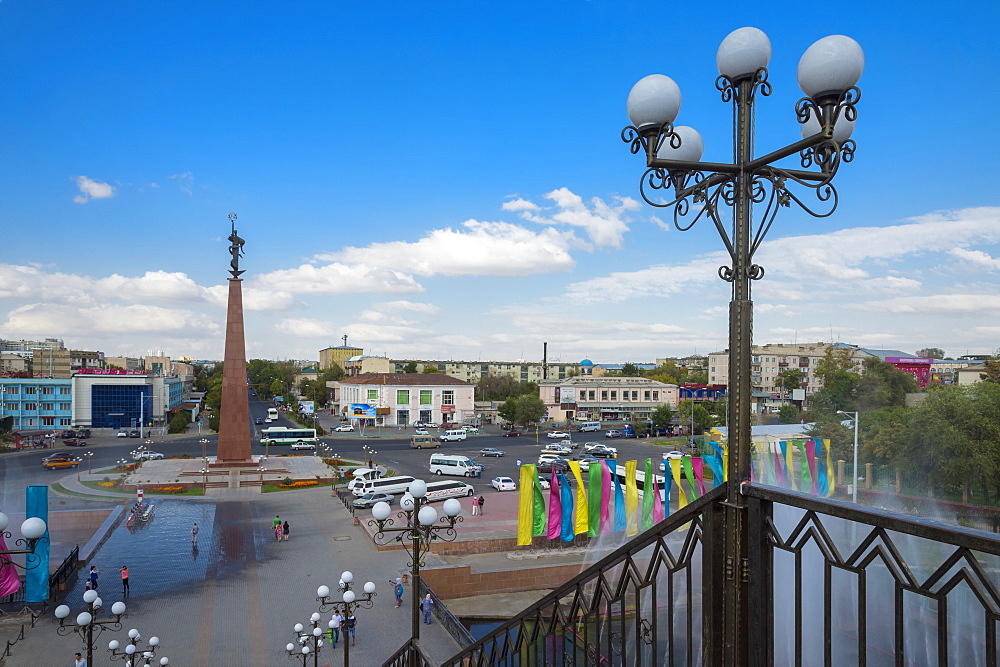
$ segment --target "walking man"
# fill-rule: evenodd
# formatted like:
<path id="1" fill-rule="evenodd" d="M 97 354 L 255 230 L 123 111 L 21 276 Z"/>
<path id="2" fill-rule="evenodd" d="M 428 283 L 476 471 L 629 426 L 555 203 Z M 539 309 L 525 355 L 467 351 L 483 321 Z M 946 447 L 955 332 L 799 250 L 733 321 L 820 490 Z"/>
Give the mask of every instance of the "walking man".
<path id="1" fill-rule="evenodd" d="M 396 600 L 395 608 L 399 608 L 402 603 L 402 597 L 404 593 L 404 589 L 401 578 L 396 578 L 395 581 L 390 580 L 389 583 L 394 585 L 394 592 Z"/>
<path id="2" fill-rule="evenodd" d="M 472 516 L 476 516 L 477 515 L 478 505 L 478 500 L 477 498 L 473 496 L 472 501 Z"/>
<path id="3" fill-rule="evenodd" d="M 517 459 L 516 461 L 516 465 L 518 469 L 519 470 L 522 465 L 522 463 L 521 459 Z"/>
<path id="4" fill-rule="evenodd" d="M 479 510 L 479 514 L 482 515 L 484 514 L 484 498 L 481 494 L 478 499 Z"/>
<path id="5" fill-rule="evenodd" d="M 83 658 L 81 653 L 77 652 L 75 655 L 74 663 L 74 667 L 87 667 L 87 662 L 85 658 Z"/>
<path id="6" fill-rule="evenodd" d="M 340 637 L 340 629 L 345 617 L 340 612 L 339 608 L 335 608 L 331 621 L 331 627 L 332 647 L 335 648 Z"/>
<path id="7" fill-rule="evenodd" d="M 89 577 L 91 585 L 91 590 L 96 590 L 98 587 L 99 569 L 95 566 L 91 566 Z"/>
<path id="8" fill-rule="evenodd" d="M 350 615 L 346 617 L 345 622 L 346 626 L 345 643 L 347 640 L 349 635 L 352 647 L 355 646 L 355 636 L 357 621 L 353 611 L 348 611 Z"/>
<path id="9" fill-rule="evenodd" d="M 276 515 L 273 521 L 272 526 L 272 530 L 276 529 L 282 523 L 279 515 Z"/>
<path id="10" fill-rule="evenodd" d="M 198 524 L 194 523 L 191 530 L 192 544 L 197 546 L 197 542 L 199 530 Z"/>
<path id="11" fill-rule="evenodd" d="M 122 580 L 123 596 L 127 596 L 130 592 L 129 587 L 129 572 L 127 566 L 121 566 L 120 571 Z"/>
<path id="12" fill-rule="evenodd" d="M 431 594 L 427 594 L 425 598 L 421 602 L 421 609 L 423 613 L 424 621 L 425 624 L 431 624 L 431 610 L 434 604 Z"/>

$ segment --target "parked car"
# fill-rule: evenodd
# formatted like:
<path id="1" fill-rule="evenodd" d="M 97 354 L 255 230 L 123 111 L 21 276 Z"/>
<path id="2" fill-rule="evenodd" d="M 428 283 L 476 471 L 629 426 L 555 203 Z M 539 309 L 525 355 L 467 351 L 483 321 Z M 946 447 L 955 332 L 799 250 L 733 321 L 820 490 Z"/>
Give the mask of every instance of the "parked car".
<path id="1" fill-rule="evenodd" d="M 128 437 L 131 438 L 141 438 L 141 435 L 140 431 L 136 430 L 132 430 L 128 432 Z"/>
<path id="2" fill-rule="evenodd" d="M 75 431 L 71 430 L 65 430 L 60 434 L 60 438 L 71 438 L 76 437 Z"/>
<path id="3" fill-rule="evenodd" d="M 622 432 L 622 437 L 627 439 L 629 438 L 633 438 L 633 439 L 638 437 L 635 431 L 630 430 L 626 430 Z"/>
<path id="4" fill-rule="evenodd" d="M 354 509 L 364 509 L 373 507 L 377 502 L 385 502 L 390 505 L 391 505 L 396 497 L 392 494 L 377 492 L 368 493 L 353 501 L 352 505 Z"/>
<path id="5" fill-rule="evenodd" d="M 684 456 L 683 452 L 676 450 L 670 452 L 664 453 L 662 457 L 664 459 L 660 462 L 659 467 L 660 471 L 665 472 L 667 467 L 667 461 L 671 459 L 680 459 Z"/>
<path id="6" fill-rule="evenodd" d="M 439 424 L 435 422 L 424 422 L 423 425 L 426 428 L 432 429 L 435 428 L 439 428 Z"/>
<path id="7" fill-rule="evenodd" d="M 73 446 L 78 447 L 87 446 L 87 442 L 84 440 L 75 437 L 63 439 L 63 443 L 67 446 Z"/>
<path id="8" fill-rule="evenodd" d="M 550 489 L 550 483 L 548 479 L 541 477 L 540 476 L 539 480 L 539 485 L 541 489 L 546 490 Z"/>
<path id="9" fill-rule="evenodd" d="M 255 419 L 255 424 L 257 425 L 261 425 L 264 423 L 262 418 L 259 417 Z"/>
<path id="10" fill-rule="evenodd" d="M 623 435 L 621 431 L 612 429 L 605 432 L 605 438 L 619 438 Z"/>
<path id="11" fill-rule="evenodd" d="M 516 483 L 509 477 L 499 477 L 494 477 L 490 484 L 498 491 L 512 491 L 516 490 Z"/>
<path id="12" fill-rule="evenodd" d="M 417 427 L 414 432 L 414 435 L 422 435 L 426 436 L 430 435 L 429 431 L 425 428 L 421 427 Z"/>
<path id="13" fill-rule="evenodd" d="M 601 443 L 585 443 L 584 447 L 585 453 L 590 453 L 596 449 L 600 449 L 609 451 L 615 454 L 619 451 L 615 447 Z"/>
<path id="14" fill-rule="evenodd" d="M 135 461 L 156 460 L 161 460 L 165 458 L 165 455 L 163 453 L 155 452 L 148 450 L 143 450 L 135 453 L 133 457 Z"/>
<path id="15" fill-rule="evenodd" d="M 504 431 L 503 437 L 517 437 L 522 435 L 522 431 L 514 429 Z"/>
<path id="16" fill-rule="evenodd" d="M 479 434 L 480 432 L 479 428 L 474 426 L 464 426 L 462 427 L 467 433 L 472 434 Z"/>
<path id="17" fill-rule="evenodd" d="M 561 440 L 570 439 L 570 434 L 566 432 L 560 431 L 552 431 L 546 434 L 549 439 L 559 439 Z"/>
<path id="18" fill-rule="evenodd" d="M 564 459 L 557 460 L 539 461 L 536 467 L 539 473 L 543 473 L 550 474 L 554 467 L 557 472 L 568 470 L 568 465 Z"/>
<path id="19" fill-rule="evenodd" d="M 560 444 L 548 444 L 542 449 L 542 453 L 548 453 L 562 455 L 567 455 L 572 453 L 572 449 L 564 445 Z"/>
<path id="20" fill-rule="evenodd" d="M 559 461 L 563 463 L 568 463 L 566 458 L 561 455 L 553 453 L 541 453 L 538 458 L 538 462 L 539 464 L 552 461 Z"/>
<path id="21" fill-rule="evenodd" d="M 578 443 L 575 443 L 571 440 L 567 439 L 567 440 L 560 441 L 558 444 L 562 445 L 569 448 L 574 449 L 578 446 Z"/>
<path id="22" fill-rule="evenodd" d="M 117 438 L 126 438 L 129 436 L 128 435 L 127 431 L 122 430 L 117 432 L 116 435 Z"/>
<path id="23" fill-rule="evenodd" d="M 81 459 L 67 452 L 58 452 L 48 455 L 42 459 L 42 466 L 47 469 L 74 468 L 79 467 Z"/>
<path id="24" fill-rule="evenodd" d="M 81 429 L 76 431 L 76 437 L 80 439 L 86 439 L 91 437 L 91 429 Z"/>
<path id="25" fill-rule="evenodd" d="M 340 424 L 334 428 L 334 431 L 341 432 L 353 432 L 355 427 L 351 424 L 347 423 L 348 424 Z"/>
<path id="26" fill-rule="evenodd" d="M 582 457 L 578 460 L 580 465 L 581 470 L 585 472 L 589 471 L 590 466 L 595 463 L 599 463 L 599 458 L 592 456 L 588 455 Z"/>
<path id="27" fill-rule="evenodd" d="M 308 442 L 297 442 L 291 444 L 290 447 L 293 450 L 314 450 L 316 447 L 314 443 Z"/>
<path id="28" fill-rule="evenodd" d="M 590 456 L 600 459 L 608 459 L 617 458 L 617 451 L 610 449 L 599 449 L 595 448 L 589 452 Z"/>
<path id="29" fill-rule="evenodd" d="M 501 457 L 505 455 L 504 451 L 493 448 L 485 448 L 480 450 L 480 455 L 486 457 Z"/>

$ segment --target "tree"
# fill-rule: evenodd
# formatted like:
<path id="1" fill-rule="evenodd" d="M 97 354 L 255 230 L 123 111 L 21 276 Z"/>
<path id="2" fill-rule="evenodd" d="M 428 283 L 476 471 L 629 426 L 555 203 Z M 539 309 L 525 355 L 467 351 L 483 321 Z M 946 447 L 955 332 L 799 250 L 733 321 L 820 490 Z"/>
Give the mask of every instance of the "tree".
<path id="1" fill-rule="evenodd" d="M 475 392 L 476 400 L 485 401 L 505 401 L 510 398 L 514 398 L 522 393 L 522 384 L 513 377 L 508 375 L 501 375 L 497 376 L 487 376 L 483 377 L 477 382 Z"/>
<path id="2" fill-rule="evenodd" d="M 945 353 L 942 349 L 934 347 L 930 347 L 928 348 L 924 348 L 917 350 L 916 355 L 917 357 L 937 359 L 941 359 L 945 358 Z"/>
<path id="3" fill-rule="evenodd" d="M 980 374 L 980 379 L 986 382 L 997 384 L 1000 384 L 1000 361 L 988 360 L 984 364 L 984 373 Z"/>
<path id="4" fill-rule="evenodd" d="M 422 373 L 426 374 L 430 374 L 443 373 L 443 371 L 434 366 L 428 366 L 430 365 L 424 367 Z"/>
<path id="5" fill-rule="evenodd" d="M 905 405 L 905 397 L 907 393 L 913 393 L 918 391 L 918 386 L 913 376 L 897 369 L 890 364 L 874 357 L 868 357 L 863 360 L 861 377 L 856 386 L 856 407 L 859 411 L 866 412 L 888 407 L 901 407 Z"/>
<path id="6" fill-rule="evenodd" d="M 854 371 L 853 348 L 835 348 L 829 347 L 822 358 L 817 361 L 815 374 L 824 386 L 812 396 L 812 408 L 820 415 L 832 416 L 839 410 L 850 411 L 854 410 L 857 387 L 861 376 Z"/>
<path id="7" fill-rule="evenodd" d="M 695 402 L 688 399 L 680 402 L 678 406 L 677 417 L 682 425 L 690 426 L 693 418 L 693 424 L 694 434 L 700 434 L 714 426 L 715 419 L 711 412 L 700 402 Z"/>
<path id="8" fill-rule="evenodd" d="M 168 433 L 184 433 L 190 423 L 190 413 L 185 410 L 179 410 L 171 419 L 168 425 Z"/>
<path id="9" fill-rule="evenodd" d="M 665 428 L 669 426 L 673 417 L 673 412 L 669 405 L 663 405 L 659 406 L 653 410 L 650 417 L 655 428 Z"/>
<path id="10" fill-rule="evenodd" d="M 538 396 L 528 395 L 522 395 L 506 401 L 498 407 L 497 412 L 502 419 L 517 425 L 527 426 L 539 420 L 545 413 L 545 405 Z"/>
<path id="11" fill-rule="evenodd" d="M 794 389 L 801 389 L 802 386 L 803 374 L 801 370 L 797 368 L 785 368 L 780 371 L 775 382 L 776 386 L 790 392 Z"/>
<path id="12" fill-rule="evenodd" d="M 409 374 L 418 372 L 417 370 L 418 366 L 416 361 L 410 361 L 405 364 L 403 368 L 403 372 Z"/>
<path id="13" fill-rule="evenodd" d="M 779 422 L 783 424 L 792 424 L 799 421 L 799 409 L 793 404 L 789 403 L 785 403 L 780 406 L 777 414 Z"/>
<path id="14" fill-rule="evenodd" d="M 338 364 L 334 362 L 328 367 L 322 370 L 322 371 L 317 379 L 321 381 L 325 384 L 325 382 L 342 380 L 346 375 L 344 369 Z"/>
<path id="15" fill-rule="evenodd" d="M 640 375 L 640 371 L 636 365 L 630 362 L 626 362 L 622 367 L 621 372 L 622 376 L 629 377 L 636 377 Z"/>

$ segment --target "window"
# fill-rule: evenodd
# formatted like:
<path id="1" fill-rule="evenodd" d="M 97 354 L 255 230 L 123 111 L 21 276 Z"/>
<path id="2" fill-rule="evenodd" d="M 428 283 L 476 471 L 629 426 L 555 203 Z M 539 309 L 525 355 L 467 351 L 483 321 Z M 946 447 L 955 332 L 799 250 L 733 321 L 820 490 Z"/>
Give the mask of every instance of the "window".
<path id="1" fill-rule="evenodd" d="M 50 426 L 48 427 L 54 426 L 55 419 L 51 417 L 45 417 L 41 418 L 42 426 Z"/>
<path id="2" fill-rule="evenodd" d="M 26 411 L 36 411 L 37 409 L 37 404 L 35 403 L 24 403 L 23 408 Z"/>
<path id="3" fill-rule="evenodd" d="M 58 388 L 60 389 L 59 394 L 62 395 L 70 395 L 71 393 L 71 388 L 69 387 L 64 387 L 66 386 Z"/>
<path id="4" fill-rule="evenodd" d="M 487 364 L 483 364 L 480 368 L 480 372 L 485 375 L 486 374 L 487 374 L 489 370 L 489 366 Z"/>
<path id="5" fill-rule="evenodd" d="M 378 389 L 367 389 L 368 399 L 368 403 L 377 402 L 378 400 Z"/>
<path id="6" fill-rule="evenodd" d="M 617 400 L 617 396 L 618 394 L 617 390 L 612 390 L 611 393 L 611 400 Z"/>
<path id="7" fill-rule="evenodd" d="M 433 405 L 432 396 L 432 390 L 420 390 L 419 399 L 421 405 Z"/>
<path id="8" fill-rule="evenodd" d="M 409 421 L 409 410 L 397 410 L 396 413 L 397 418 L 396 421 L 397 425 L 407 425 Z"/>
<path id="9" fill-rule="evenodd" d="M 61 411 L 67 411 L 71 410 L 71 404 L 69 403 L 59 403 L 59 408 L 57 408 Z"/>
<path id="10" fill-rule="evenodd" d="M 41 394 L 46 395 L 53 395 L 54 393 L 54 387 L 48 386 L 44 386 L 46 387 L 41 387 Z"/>
<path id="11" fill-rule="evenodd" d="M 628 401 L 629 399 L 629 392 L 627 391 L 623 391 L 622 394 L 622 400 L 624 401 Z"/>
<path id="12" fill-rule="evenodd" d="M 442 405 L 455 405 L 454 390 L 442 390 Z"/>
<path id="13" fill-rule="evenodd" d="M 18 407 L 16 403 L 4 403 L 3 408 L 7 413 L 12 413 L 17 411 Z"/>
<path id="14" fill-rule="evenodd" d="M 651 391 L 648 390 L 644 391 L 644 399 L 645 401 L 649 401 L 650 399 L 650 392 Z"/>
<path id="15" fill-rule="evenodd" d="M 42 403 L 40 408 L 44 411 L 52 411 L 54 408 L 54 404 L 52 403 Z"/>
<path id="16" fill-rule="evenodd" d="M 594 399 L 595 401 L 595 390 L 589 390 L 588 394 L 589 400 L 593 401 Z"/>
<path id="17" fill-rule="evenodd" d="M 632 399 L 633 401 L 637 401 L 638 399 L 638 390 L 633 390 L 632 393 Z"/>
<path id="18" fill-rule="evenodd" d="M 35 395 L 37 387 L 33 387 L 29 386 L 24 388 L 24 394 L 29 395 Z"/>
<path id="19" fill-rule="evenodd" d="M 397 390 L 396 395 L 397 393 L 396 401 L 397 405 L 408 405 L 410 401 L 409 394 L 410 394 L 409 390 Z"/>
<path id="20" fill-rule="evenodd" d="M 438 370 L 444 373 L 446 369 L 445 364 L 438 364 L 437 366 Z"/>
<path id="21" fill-rule="evenodd" d="M 59 425 L 62 426 L 70 426 L 71 424 L 71 419 L 69 418 L 60 418 L 59 421 Z"/>
<path id="22" fill-rule="evenodd" d="M 602 390 L 601 393 L 601 400 L 608 400 L 608 394 L 607 390 Z"/>
<path id="23" fill-rule="evenodd" d="M 19 393 L 18 388 L 17 386 L 7 386 L 6 388 L 6 392 L 7 394 L 16 395 Z"/>
<path id="24" fill-rule="evenodd" d="M 659 392 L 655 390 L 652 393 L 652 399 L 655 401 L 659 400 Z"/>

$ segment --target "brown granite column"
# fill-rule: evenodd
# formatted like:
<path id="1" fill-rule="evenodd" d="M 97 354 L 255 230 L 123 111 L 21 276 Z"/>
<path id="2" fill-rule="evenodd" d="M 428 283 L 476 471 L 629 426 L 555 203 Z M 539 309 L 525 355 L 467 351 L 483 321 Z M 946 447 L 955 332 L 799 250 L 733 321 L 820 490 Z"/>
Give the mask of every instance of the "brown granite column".
<path id="1" fill-rule="evenodd" d="M 241 282 L 240 278 L 229 278 L 229 288 L 221 408 L 217 455 L 218 463 L 252 463 L 251 452 L 251 434 L 249 416 L 244 327 Z"/>

